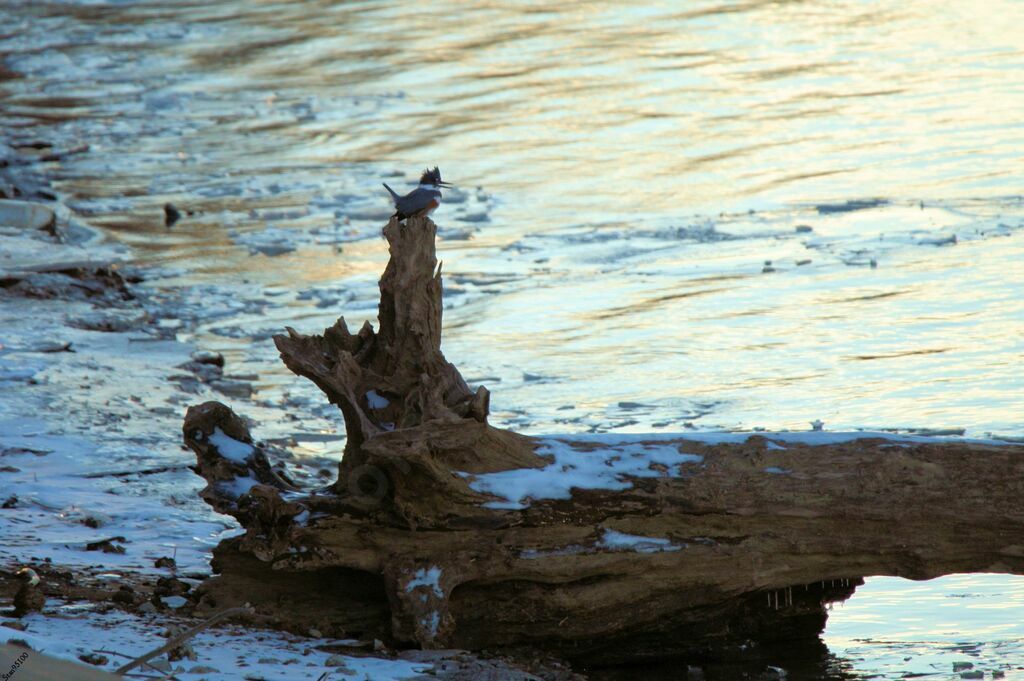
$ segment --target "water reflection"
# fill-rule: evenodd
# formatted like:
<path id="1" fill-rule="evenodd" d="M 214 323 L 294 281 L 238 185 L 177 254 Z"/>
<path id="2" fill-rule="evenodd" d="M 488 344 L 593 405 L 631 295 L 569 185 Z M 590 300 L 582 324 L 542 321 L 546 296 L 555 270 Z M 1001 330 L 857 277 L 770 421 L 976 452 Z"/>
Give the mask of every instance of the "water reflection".
<path id="1" fill-rule="evenodd" d="M 833 654 L 852 661 L 858 670 L 872 673 L 875 678 L 892 679 L 933 675 L 939 678 L 959 678 L 959 671 L 983 672 L 985 678 L 994 678 L 993 672 L 1012 678 L 1024 672 L 1020 656 L 1024 650 L 1024 577 L 1009 575 L 952 575 L 924 582 L 912 582 L 896 578 L 872 578 L 857 593 L 831 614 L 823 639 Z"/>

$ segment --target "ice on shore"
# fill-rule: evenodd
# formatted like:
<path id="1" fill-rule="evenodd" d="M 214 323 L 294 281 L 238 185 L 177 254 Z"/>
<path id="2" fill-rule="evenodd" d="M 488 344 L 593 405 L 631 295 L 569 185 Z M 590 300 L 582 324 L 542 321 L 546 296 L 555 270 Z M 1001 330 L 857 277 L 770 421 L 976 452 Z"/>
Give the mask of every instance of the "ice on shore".
<path id="1" fill-rule="evenodd" d="M 328 672 L 331 680 L 363 681 L 368 678 L 378 681 L 397 681 L 418 677 L 433 668 L 433 664 L 396 659 L 335 654 L 319 648 L 339 643 L 333 639 L 312 639 L 281 632 L 228 625 L 214 627 L 202 632 L 190 641 L 198 659 L 183 659 L 170 662 L 174 676 L 185 681 L 237 681 L 244 678 L 283 679 L 291 681 L 315 681 Z M 101 606 L 86 603 L 51 606 L 46 614 L 32 614 L 20 620 L 28 626 L 24 632 L 0 626 L 0 642 L 18 639 L 25 641 L 32 649 L 56 657 L 78 662 L 80 655 L 111 650 L 134 658 L 167 642 L 162 633 L 168 625 L 180 621 L 156 615 L 137 616 L 118 611 L 103 612 Z M 112 672 L 130 659 L 105 653 L 109 662 L 99 667 Z"/>

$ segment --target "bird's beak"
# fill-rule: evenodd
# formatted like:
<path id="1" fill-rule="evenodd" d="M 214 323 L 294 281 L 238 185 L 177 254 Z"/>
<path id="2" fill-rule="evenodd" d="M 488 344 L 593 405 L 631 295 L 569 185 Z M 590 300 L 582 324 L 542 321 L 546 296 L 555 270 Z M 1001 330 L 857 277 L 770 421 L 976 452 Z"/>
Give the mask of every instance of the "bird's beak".
<path id="1" fill-rule="evenodd" d="M 440 187 L 450 188 L 455 186 L 451 184 L 443 181 L 438 183 Z"/>

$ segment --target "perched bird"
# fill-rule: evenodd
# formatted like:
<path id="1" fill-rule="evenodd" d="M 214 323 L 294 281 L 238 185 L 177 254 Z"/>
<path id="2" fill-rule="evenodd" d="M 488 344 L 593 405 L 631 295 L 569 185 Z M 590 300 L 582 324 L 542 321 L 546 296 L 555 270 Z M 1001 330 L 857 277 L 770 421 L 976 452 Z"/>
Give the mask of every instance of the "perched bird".
<path id="1" fill-rule="evenodd" d="M 442 197 L 440 188 L 453 186 L 442 181 L 439 169 L 436 167 L 425 170 L 420 179 L 419 186 L 404 196 L 400 196 L 385 183 L 383 185 L 391 195 L 394 200 L 396 211 L 393 217 L 403 220 L 409 217 L 427 216 L 440 205 Z"/>
<path id="2" fill-rule="evenodd" d="M 23 568 L 16 573 L 22 583 L 14 598 L 14 617 L 21 617 L 31 612 L 41 610 L 45 603 L 45 595 L 38 587 L 40 580 L 36 572 L 30 568 Z"/>

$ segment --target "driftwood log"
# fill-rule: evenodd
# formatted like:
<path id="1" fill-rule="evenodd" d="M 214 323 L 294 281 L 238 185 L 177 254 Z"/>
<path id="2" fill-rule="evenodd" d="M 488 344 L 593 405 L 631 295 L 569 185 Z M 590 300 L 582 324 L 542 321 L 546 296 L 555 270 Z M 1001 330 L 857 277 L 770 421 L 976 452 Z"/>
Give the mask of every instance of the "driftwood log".
<path id="1" fill-rule="evenodd" d="M 954 572 L 1024 572 L 1024 446 L 975 441 L 855 434 L 804 433 L 554 438 L 528 438 L 487 424 L 488 391 L 470 388 L 441 352 L 442 286 L 435 255 L 435 225 L 427 218 L 404 222 L 391 221 L 384 230 L 392 255 L 380 283 L 379 331 L 366 324 L 352 335 L 343 318 L 319 336 L 289 332 L 274 339 L 287 367 L 318 385 L 344 416 L 348 438 L 337 481 L 321 490 L 295 489 L 231 410 L 215 401 L 190 408 L 184 424 L 185 442 L 197 453 L 197 472 L 209 482 L 201 495 L 218 511 L 236 516 L 246 534 L 224 541 L 215 551 L 214 568 L 221 573 L 203 585 L 201 605 L 219 608 L 247 602 L 285 627 L 343 636 L 375 636 L 396 644 L 477 649 L 540 648 L 589 665 L 675 655 L 707 659 L 781 639 L 817 636 L 825 623 L 827 601 L 848 597 L 864 575 L 895 575 L 919 580 Z"/>

